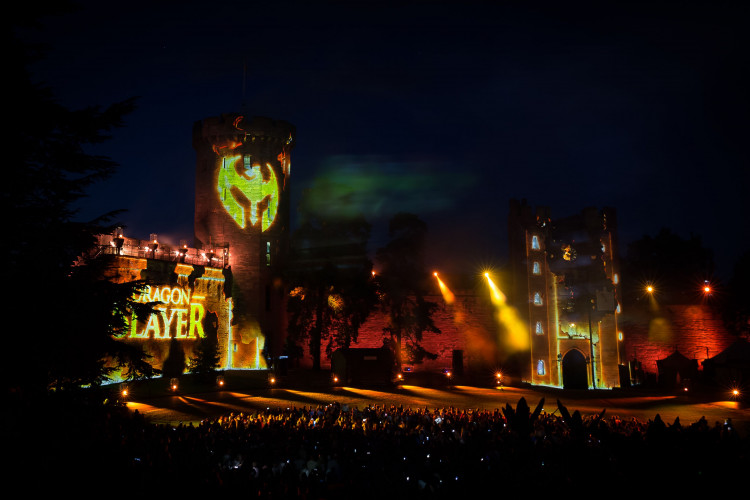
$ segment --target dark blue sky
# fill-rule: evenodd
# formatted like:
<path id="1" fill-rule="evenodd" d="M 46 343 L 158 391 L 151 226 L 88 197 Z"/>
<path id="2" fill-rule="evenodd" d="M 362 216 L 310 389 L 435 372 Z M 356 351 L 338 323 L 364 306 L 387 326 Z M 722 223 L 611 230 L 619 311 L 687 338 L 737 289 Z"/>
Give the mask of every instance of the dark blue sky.
<path id="1" fill-rule="evenodd" d="M 553 218 L 571 215 L 588 206 L 618 208 L 622 253 L 627 242 L 667 227 L 684 237 L 697 233 L 715 253 L 721 274 L 728 275 L 735 258 L 750 247 L 747 224 L 749 73 L 747 19 L 742 3 L 601 2 L 607 6 L 558 2 L 194 2 L 130 2 L 123 4 L 85 1 L 80 12 L 44 20 L 42 32 L 28 31 L 27 39 L 49 43 L 48 57 L 33 67 L 35 76 L 53 87 L 62 103 L 75 108 L 140 96 L 138 108 L 111 140 L 95 150 L 121 163 L 117 176 L 97 186 L 81 210 L 84 217 L 123 207 L 127 235 L 146 238 L 152 231 L 175 240 L 192 238 L 195 155 L 190 141 L 194 121 L 237 110 L 286 120 L 297 126 L 297 145 L 292 154 L 293 201 L 304 188 L 336 181 L 345 185 L 336 202 L 364 212 L 375 226 L 374 248 L 382 244 L 386 220 L 399 209 L 417 213 L 429 223 L 432 244 L 431 263 L 440 268 L 501 264 L 506 256 L 508 200 L 517 198 L 552 207 Z"/>

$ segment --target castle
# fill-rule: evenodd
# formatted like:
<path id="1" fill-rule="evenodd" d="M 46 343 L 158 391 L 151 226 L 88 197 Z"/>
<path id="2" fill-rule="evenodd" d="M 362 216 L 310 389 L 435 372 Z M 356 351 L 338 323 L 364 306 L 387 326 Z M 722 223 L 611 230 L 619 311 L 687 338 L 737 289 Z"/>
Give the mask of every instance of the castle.
<path id="1" fill-rule="evenodd" d="M 120 232 L 100 236 L 96 252 L 110 259 L 109 278 L 119 282 L 145 280 L 150 283 L 135 300 L 157 304 L 149 318 L 129 318 L 129 327 L 120 340 L 141 345 L 151 357 L 154 368 L 161 369 L 176 350 L 185 358 L 191 358 L 200 340 L 209 337 L 218 341 L 221 370 L 267 369 L 270 360 L 282 354 L 287 325 L 286 288 L 282 278 L 289 249 L 291 153 L 295 143 L 295 128 L 287 122 L 232 113 L 201 120 L 194 125 L 193 144 L 196 154 L 194 244 L 167 245 L 154 234 L 147 241 L 126 237 Z M 436 284 L 431 300 L 440 304 L 435 321 L 442 334 L 424 340 L 426 347 L 438 357 L 413 368 L 417 370 L 480 370 L 506 362 L 511 351 L 508 336 L 525 337 L 512 348 L 525 356 L 519 378 L 534 385 L 586 389 L 622 388 L 637 380 L 628 365 L 623 327 L 629 328 L 622 316 L 615 209 L 585 209 L 575 216 L 553 219 L 547 207 L 532 208 L 524 201 L 511 200 L 508 219 L 509 279 L 503 281 L 502 303 L 497 304 L 486 284 L 456 292 L 457 301 L 446 301 Z M 358 341 L 351 347 L 382 347 L 384 314 L 376 312 L 362 325 Z M 509 311 L 518 317 L 509 323 Z"/>
<path id="2" fill-rule="evenodd" d="M 281 278 L 288 246 L 289 214 L 290 153 L 294 145 L 295 129 L 290 123 L 260 117 L 249 118 L 239 114 L 224 114 L 197 122 L 194 127 L 193 142 L 196 153 L 195 247 L 183 242 L 178 246 L 164 245 L 155 234 L 145 241 L 126 237 L 118 231 L 111 235 L 100 235 L 96 251 L 109 259 L 109 278 L 119 282 L 145 280 L 150 283 L 135 300 L 156 303 L 155 312 L 147 318 L 129 318 L 129 327 L 120 340 L 140 344 L 152 358 L 153 366 L 160 370 L 176 347 L 184 358 L 191 358 L 199 341 L 209 336 L 218 340 L 221 369 L 266 369 L 268 358 L 279 355 L 286 324 L 285 293 Z"/>
<path id="3" fill-rule="evenodd" d="M 512 200 L 510 206 L 508 222 L 511 274 L 511 299 L 528 323 L 530 343 L 530 367 L 529 380 L 532 384 L 570 388 L 612 388 L 621 386 L 621 377 L 627 377 L 627 368 L 623 361 L 623 335 L 618 326 L 620 309 L 619 274 L 617 253 L 617 223 L 615 209 L 607 208 L 600 211 L 589 207 L 576 216 L 552 220 L 549 208 L 541 207 L 534 211 L 525 201 Z"/>

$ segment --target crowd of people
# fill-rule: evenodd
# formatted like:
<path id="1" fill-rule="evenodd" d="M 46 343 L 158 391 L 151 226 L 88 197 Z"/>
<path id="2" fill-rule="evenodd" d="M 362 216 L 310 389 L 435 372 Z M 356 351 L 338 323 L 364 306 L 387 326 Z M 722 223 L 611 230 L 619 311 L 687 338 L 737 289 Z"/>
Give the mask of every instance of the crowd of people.
<path id="1" fill-rule="evenodd" d="M 739 435 L 729 422 L 664 423 L 658 416 L 646 422 L 602 414 L 587 416 L 571 413 L 559 402 L 554 412 L 530 409 L 522 398 L 517 406 L 486 410 L 450 408 L 434 409 L 372 405 L 361 409 L 338 404 L 310 407 L 269 408 L 261 411 L 234 413 L 192 424 L 174 426 L 150 423 L 137 412 L 108 412 L 105 418 L 85 419 L 71 415 L 65 425 L 70 435 L 55 441 L 58 453 L 71 459 L 55 464 L 65 475 L 82 474 L 90 480 L 118 481 L 121 487 L 141 491 L 223 491 L 263 498 L 357 498 L 396 497 L 423 498 L 452 497 L 469 493 L 554 492 L 569 488 L 606 493 L 664 489 L 711 488 L 748 472 L 748 439 Z"/>

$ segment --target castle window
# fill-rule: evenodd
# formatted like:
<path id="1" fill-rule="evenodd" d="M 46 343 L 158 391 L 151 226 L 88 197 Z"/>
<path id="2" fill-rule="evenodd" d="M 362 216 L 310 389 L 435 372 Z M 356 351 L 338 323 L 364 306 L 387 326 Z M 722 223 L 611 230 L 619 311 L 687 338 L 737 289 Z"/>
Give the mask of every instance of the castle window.
<path id="1" fill-rule="evenodd" d="M 545 368 L 545 364 L 543 360 L 538 360 L 537 365 L 537 374 L 540 375 L 545 375 L 546 373 Z"/>
<path id="2" fill-rule="evenodd" d="M 541 267 L 540 262 L 536 261 L 534 262 L 533 263 L 533 274 L 536 275 L 540 275 L 541 273 Z"/>
<path id="3" fill-rule="evenodd" d="M 271 265 L 271 244 L 269 240 L 267 243 L 266 241 L 266 265 L 269 266 Z"/>
<path id="4" fill-rule="evenodd" d="M 534 250 L 540 250 L 540 246 L 538 237 L 537 235 L 533 235 L 532 238 L 531 248 Z"/>
<path id="5" fill-rule="evenodd" d="M 536 334 L 540 335 L 544 333 L 543 328 L 542 322 L 537 320 L 535 330 Z"/>
<path id="6" fill-rule="evenodd" d="M 615 273 L 613 277 L 613 282 L 614 284 L 618 284 L 619 282 L 619 277 L 617 273 Z"/>
<path id="7" fill-rule="evenodd" d="M 533 297 L 534 304 L 539 306 L 543 305 L 542 297 L 541 296 L 539 292 L 535 292 L 534 295 L 534 299 Z"/>

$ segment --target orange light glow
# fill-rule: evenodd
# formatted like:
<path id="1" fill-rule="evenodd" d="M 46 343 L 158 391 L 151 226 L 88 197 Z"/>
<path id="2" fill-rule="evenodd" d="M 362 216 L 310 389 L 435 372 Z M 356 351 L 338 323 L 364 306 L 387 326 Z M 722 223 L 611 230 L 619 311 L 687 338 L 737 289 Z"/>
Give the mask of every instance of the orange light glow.
<path id="1" fill-rule="evenodd" d="M 508 333 L 507 339 L 509 346 L 516 350 L 522 350 L 528 348 L 528 328 L 524 322 L 520 317 L 516 309 L 508 304 L 506 297 L 492 279 L 487 271 L 483 274 L 487 280 L 490 289 L 492 302 L 496 309 L 498 321 Z"/>
<path id="2" fill-rule="evenodd" d="M 496 285 L 490 277 L 488 273 L 484 273 L 486 279 L 490 288 L 492 301 L 497 306 L 504 305 L 506 301 L 506 297 L 505 296 Z"/>
<path id="3" fill-rule="evenodd" d="M 455 300 L 455 295 L 451 291 L 438 276 L 437 272 L 433 273 L 437 280 L 442 295 L 447 304 L 453 304 Z"/>

